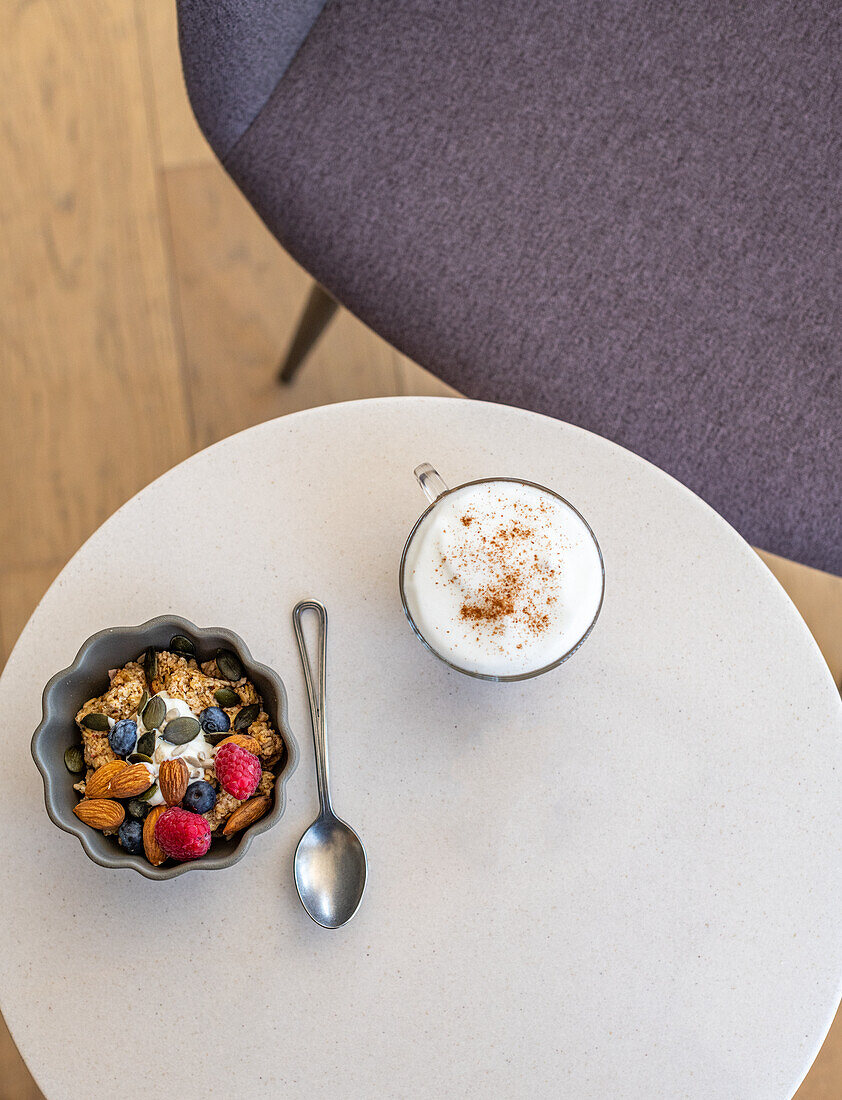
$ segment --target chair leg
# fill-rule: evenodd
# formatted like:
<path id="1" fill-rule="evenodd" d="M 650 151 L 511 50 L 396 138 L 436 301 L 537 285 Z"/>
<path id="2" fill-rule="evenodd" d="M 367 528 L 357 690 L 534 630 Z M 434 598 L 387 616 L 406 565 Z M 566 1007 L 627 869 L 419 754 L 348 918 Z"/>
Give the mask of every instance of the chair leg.
<path id="1" fill-rule="evenodd" d="M 299 320 L 298 325 L 280 369 L 278 377 L 280 382 L 287 384 L 292 381 L 297 371 L 327 326 L 338 307 L 338 303 L 317 282 L 312 287 L 306 304 Z"/>

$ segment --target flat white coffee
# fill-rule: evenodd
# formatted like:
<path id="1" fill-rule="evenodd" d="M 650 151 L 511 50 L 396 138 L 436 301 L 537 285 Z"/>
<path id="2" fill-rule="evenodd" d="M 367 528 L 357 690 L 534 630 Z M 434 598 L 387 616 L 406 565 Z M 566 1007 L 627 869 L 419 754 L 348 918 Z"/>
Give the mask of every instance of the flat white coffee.
<path id="1" fill-rule="evenodd" d="M 465 670 L 491 676 L 510 676 L 536 671 L 558 660 L 580 641 L 593 622 L 602 597 L 603 573 L 597 544 L 579 514 L 552 494 L 519 482 L 493 481 L 463 487 L 442 498 L 422 521 L 408 548 L 404 574 L 404 592 L 412 619 L 431 647 L 453 664 Z"/>

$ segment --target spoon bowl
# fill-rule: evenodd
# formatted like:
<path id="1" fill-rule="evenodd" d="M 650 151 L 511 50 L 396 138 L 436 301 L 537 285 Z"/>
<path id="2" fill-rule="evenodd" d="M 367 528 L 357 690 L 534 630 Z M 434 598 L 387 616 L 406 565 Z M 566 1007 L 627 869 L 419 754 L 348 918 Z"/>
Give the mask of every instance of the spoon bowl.
<path id="1" fill-rule="evenodd" d="M 351 919 L 361 902 L 365 886 L 367 870 L 366 856 L 360 839 L 351 827 L 331 813 L 319 817 L 302 836 L 295 853 L 294 866 L 295 881 L 302 904 L 310 917 L 321 926 L 327 928 L 338 928 Z"/>

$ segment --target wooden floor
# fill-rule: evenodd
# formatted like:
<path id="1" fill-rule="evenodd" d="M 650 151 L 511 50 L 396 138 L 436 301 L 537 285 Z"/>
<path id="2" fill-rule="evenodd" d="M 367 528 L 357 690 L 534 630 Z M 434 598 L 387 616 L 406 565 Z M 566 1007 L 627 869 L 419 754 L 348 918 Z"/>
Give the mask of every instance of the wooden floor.
<path id="1" fill-rule="evenodd" d="M 397 353 L 346 313 L 336 320 L 293 387 L 282 390 L 272 378 L 308 289 L 309 279 L 277 246 L 214 160 L 190 114 L 180 76 L 172 0 L 10 0 L 0 7 L 0 149 L 4 184 L 0 191 L 0 309 L 3 399 L 0 403 L 0 475 L 4 506 L 0 511 L 0 663 L 48 585 L 81 542 L 129 496 L 190 453 L 248 425 L 304 407 L 364 396 L 453 392 Z M 807 620 L 838 679 L 842 673 L 842 582 L 791 563 L 766 557 Z M 801 1091 L 798 1100 L 836 1100 L 842 1093 L 842 1024 L 839 1020 Z M 31 1100 L 40 1096 L 0 1021 L 0 1100 Z"/>

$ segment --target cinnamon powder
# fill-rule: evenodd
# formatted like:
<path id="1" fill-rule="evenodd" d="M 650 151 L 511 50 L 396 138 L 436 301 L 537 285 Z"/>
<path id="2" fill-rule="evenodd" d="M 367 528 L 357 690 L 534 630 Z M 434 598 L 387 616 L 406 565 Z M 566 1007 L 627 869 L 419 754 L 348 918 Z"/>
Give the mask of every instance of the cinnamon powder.
<path id="1" fill-rule="evenodd" d="M 535 584 L 536 575 L 549 577 L 554 571 L 542 566 L 535 554 L 527 575 L 515 562 L 523 559 L 523 543 L 533 538 L 533 530 L 516 518 L 501 526 L 492 536 L 481 536 L 481 550 L 472 551 L 472 555 L 481 561 L 485 575 L 491 574 L 490 581 L 479 588 L 473 600 L 464 602 L 459 610 L 462 620 L 473 623 L 494 635 L 503 633 L 508 623 L 516 623 L 537 637 L 549 628 L 549 618 L 541 605 L 541 586 Z M 461 517 L 461 522 L 467 527 L 474 518 L 467 514 Z"/>

